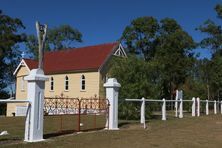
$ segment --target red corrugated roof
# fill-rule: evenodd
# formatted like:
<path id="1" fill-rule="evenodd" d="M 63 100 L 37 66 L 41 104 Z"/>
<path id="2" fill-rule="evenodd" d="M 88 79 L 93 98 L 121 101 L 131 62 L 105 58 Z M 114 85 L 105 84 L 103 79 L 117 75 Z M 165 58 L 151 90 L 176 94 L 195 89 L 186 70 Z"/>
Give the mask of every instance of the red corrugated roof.
<path id="1" fill-rule="evenodd" d="M 70 71 L 77 71 L 98 70 L 103 64 L 113 51 L 119 44 L 118 42 L 113 42 L 115 43 L 110 43 L 92 46 L 77 48 L 68 49 L 64 50 L 49 52 L 45 52 L 44 59 L 44 70 L 46 74 L 56 73 L 60 73 Z M 27 65 L 30 69 L 30 70 L 38 67 L 38 62 L 35 60 L 28 59 L 24 59 Z"/>
<path id="2" fill-rule="evenodd" d="M 29 68 L 30 70 L 38 67 L 38 62 L 36 60 L 28 59 L 23 59 Z"/>

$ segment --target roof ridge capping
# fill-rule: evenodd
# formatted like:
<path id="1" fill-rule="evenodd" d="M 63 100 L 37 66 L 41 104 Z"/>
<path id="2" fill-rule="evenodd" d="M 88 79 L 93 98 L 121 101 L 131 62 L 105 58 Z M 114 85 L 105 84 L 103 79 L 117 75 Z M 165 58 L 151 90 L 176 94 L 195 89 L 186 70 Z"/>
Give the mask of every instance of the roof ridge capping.
<path id="1" fill-rule="evenodd" d="M 37 59 L 27 58 L 22 58 L 22 60 L 28 61 L 26 60 L 30 61 L 33 61 L 38 62 L 38 60 Z"/>

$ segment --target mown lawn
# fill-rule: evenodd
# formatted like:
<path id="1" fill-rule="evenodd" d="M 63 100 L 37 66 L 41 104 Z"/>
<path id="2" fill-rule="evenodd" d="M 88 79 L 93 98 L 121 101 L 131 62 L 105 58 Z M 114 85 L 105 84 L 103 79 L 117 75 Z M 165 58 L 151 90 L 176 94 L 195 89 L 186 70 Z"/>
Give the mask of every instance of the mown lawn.
<path id="1" fill-rule="evenodd" d="M 78 116 L 76 115 L 65 115 L 61 116 L 44 116 L 44 138 L 47 139 L 58 136 L 73 133 L 77 133 L 78 129 Z M 17 143 L 23 141 L 24 136 L 25 122 L 25 117 L 0 117 L 0 132 L 2 131 L 6 131 L 10 134 L 5 136 L 0 136 L 0 148 L 2 144 L 14 143 Z M 81 131 L 85 131 L 97 129 L 103 129 L 105 126 L 106 120 L 105 115 L 81 115 L 80 123 L 84 124 L 80 128 Z"/>
<path id="2" fill-rule="evenodd" d="M 136 122 L 122 121 L 120 124 L 120 130 L 116 131 L 110 131 L 104 130 L 70 134 L 54 137 L 47 139 L 43 142 L 37 143 L 26 143 L 18 140 L 16 143 L 12 144 L 2 142 L 1 147 L 53 147 L 96 148 L 138 148 L 157 147 L 170 148 L 174 147 L 183 148 L 218 148 L 222 147 L 222 115 L 208 115 L 210 116 L 192 117 L 188 117 L 181 119 L 170 118 L 170 119 L 166 121 L 156 120 L 152 120 L 147 123 L 148 128 L 144 130 L 141 125 Z M 13 124 L 14 125 L 19 125 L 18 121 Z M 0 123 L 2 126 L 2 122 L 0 118 Z M 7 124 L 11 127 L 13 125 Z"/>

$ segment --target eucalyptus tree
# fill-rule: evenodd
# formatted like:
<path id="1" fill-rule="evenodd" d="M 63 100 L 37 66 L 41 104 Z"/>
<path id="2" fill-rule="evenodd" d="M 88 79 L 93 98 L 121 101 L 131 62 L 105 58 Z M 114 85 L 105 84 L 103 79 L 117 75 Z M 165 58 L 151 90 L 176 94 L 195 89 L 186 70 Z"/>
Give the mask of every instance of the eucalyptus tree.
<path id="1" fill-rule="evenodd" d="M 221 24 L 218 24 L 213 21 L 209 19 L 202 24 L 204 25 L 199 26 L 197 29 L 201 31 L 201 32 L 206 34 L 207 35 L 200 43 L 200 45 L 201 47 L 210 49 L 214 56 L 216 54 L 221 54 L 222 46 L 222 31 Z M 218 4 L 215 6 L 215 10 L 217 14 L 217 18 L 221 20 L 222 22 L 222 4 Z"/>
<path id="2" fill-rule="evenodd" d="M 161 20 L 159 23 L 157 19 L 151 17 L 139 17 L 132 21 L 124 30 L 122 35 L 121 40 L 126 47 L 127 51 L 132 54 L 136 54 L 138 58 L 143 58 L 147 62 L 152 65 L 156 65 L 156 68 L 153 68 L 155 76 L 153 74 L 153 82 L 158 83 L 160 87 L 160 92 L 158 92 L 162 94 L 162 97 L 166 97 L 168 98 L 172 97 L 173 90 L 181 86 L 184 82 L 189 73 L 189 69 L 192 64 L 193 53 L 192 51 L 196 45 L 192 38 L 174 19 L 166 18 Z M 134 74 L 137 75 L 137 73 Z"/>
<path id="3" fill-rule="evenodd" d="M 222 67 L 221 63 L 222 59 L 222 27 L 221 29 L 222 21 L 222 4 L 217 4 L 214 9 L 215 9 L 217 16 L 221 23 L 218 24 L 213 21 L 209 19 L 204 22 L 203 25 L 199 26 L 197 29 L 199 30 L 207 36 L 201 41 L 199 45 L 203 48 L 205 48 L 209 49 L 212 53 L 212 57 L 210 63 L 211 67 L 210 65 L 211 72 L 210 75 L 209 84 L 206 85 L 209 85 L 211 91 L 212 97 L 217 97 L 217 96 L 222 89 L 222 70 L 221 72 Z"/>
<path id="4" fill-rule="evenodd" d="M 153 17 L 147 16 L 143 17 L 140 17 L 135 19 L 131 21 L 130 25 L 126 26 L 122 34 L 121 40 L 127 47 L 128 52 L 134 54 L 144 57 L 145 60 L 147 61 L 151 59 L 154 55 L 154 50 L 156 45 L 155 42 L 159 28 L 158 20 Z"/>
<path id="5" fill-rule="evenodd" d="M 60 25 L 62 26 L 51 28 L 51 29 L 49 28 L 47 32 L 47 36 L 45 44 L 45 50 L 47 51 L 51 51 L 64 50 L 68 48 L 72 48 L 75 47 L 75 43 L 78 42 L 82 42 L 82 35 L 78 30 L 74 28 L 69 25 Z M 34 58 L 37 58 L 38 52 L 38 41 L 35 35 L 29 35 L 27 38 L 26 45 L 31 52 L 32 53 L 33 53 Z"/>
<path id="6" fill-rule="evenodd" d="M 176 20 L 168 18 L 167 18 L 160 20 L 160 24 L 159 35 L 157 38 L 157 44 L 155 48 L 156 54 L 155 52 L 154 59 L 158 63 L 157 67 L 158 66 L 161 72 L 160 71 L 160 76 L 161 80 L 160 81 L 162 88 L 163 97 L 172 98 L 173 92 L 176 88 L 177 89 L 183 85 L 185 81 L 189 74 L 189 72 L 193 63 L 193 51 L 192 51 L 195 47 L 195 43 L 191 36 L 176 22 Z"/>
<path id="7" fill-rule="evenodd" d="M 3 95 L 4 91 L 5 88 L 15 81 L 15 79 L 12 74 L 14 72 L 12 72 L 17 64 L 19 60 L 19 55 L 18 44 L 24 41 L 25 41 L 25 35 L 21 33 L 20 34 L 21 29 L 25 29 L 25 28 L 21 20 L 17 18 L 13 18 L 5 14 L 0 10 L 0 57 L 0 92 L 1 96 Z"/>

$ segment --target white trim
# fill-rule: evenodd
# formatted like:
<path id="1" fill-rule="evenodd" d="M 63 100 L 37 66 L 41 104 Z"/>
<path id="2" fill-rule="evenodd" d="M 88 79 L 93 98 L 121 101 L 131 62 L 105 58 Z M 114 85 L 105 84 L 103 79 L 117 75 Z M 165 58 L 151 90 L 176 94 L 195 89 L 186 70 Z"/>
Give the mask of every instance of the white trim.
<path id="1" fill-rule="evenodd" d="M 122 50 L 125 56 L 127 57 L 127 55 L 121 43 L 120 42 L 120 47 Z"/>
<path id="2" fill-rule="evenodd" d="M 17 100 L 19 99 L 15 100 L 11 100 L 5 99 L 7 100 L 3 99 L 0 99 L 0 103 L 31 103 L 28 99 L 24 100 Z"/>
<path id="3" fill-rule="evenodd" d="M 117 47 L 117 49 L 114 53 L 113 55 L 123 57 L 127 57 L 127 55 L 122 45 L 121 44 L 120 42 L 118 49 Z"/>
<path id="4" fill-rule="evenodd" d="M 24 59 L 23 58 L 15 70 L 13 74 L 14 76 L 16 74 L 20 67 L 21 66 L 26 66 L 27 67 L 29 72 L 30 72 L 30 70 L 26 63 Z"/>

